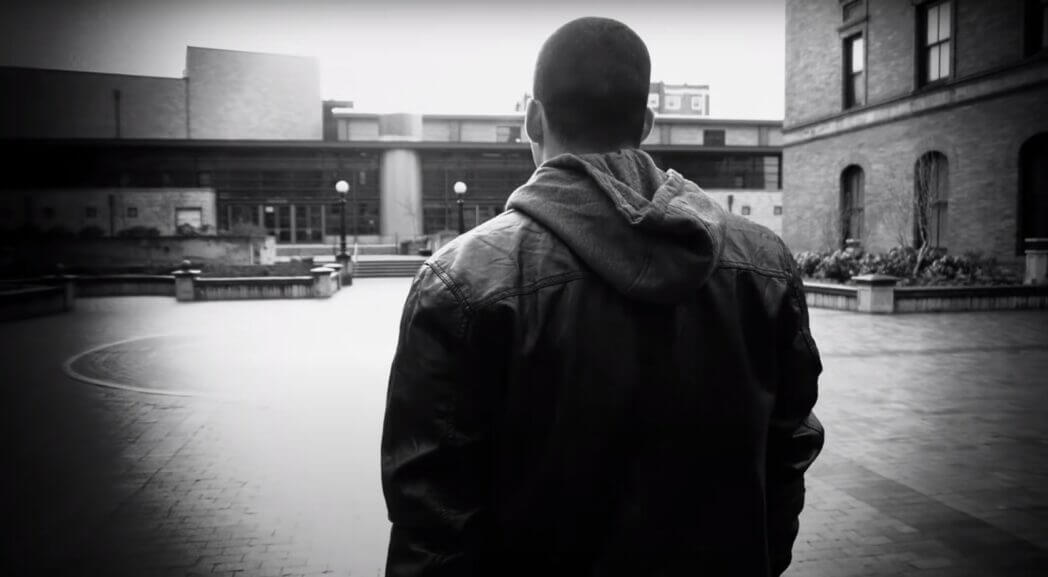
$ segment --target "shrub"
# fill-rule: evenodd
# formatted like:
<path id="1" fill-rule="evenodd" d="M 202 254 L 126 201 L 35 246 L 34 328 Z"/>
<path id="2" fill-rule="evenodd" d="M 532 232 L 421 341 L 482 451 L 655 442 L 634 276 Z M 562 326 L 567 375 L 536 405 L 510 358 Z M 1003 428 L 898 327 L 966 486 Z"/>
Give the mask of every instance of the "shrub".
<path id="1" fill-rule="evenodd" d="M 66 239 L 75 237 L 75 234 L 67 228 L 61 225 L 57 225 L 44 231 L 43 236 L 49 239 Z"/>
<path id="2" fill-rule="evenodd" d="M 817 252 L 809 251 L 797 253 L 794 257 L 800 273 L 803 277 L 813 277 L 815 272 L 816 268 L 823 259 L 825 255 Z"/>
<path id="3" fill-rule="evenodd" d="M 100 226 L 90 225 L 81 229 L 78 234 L 79 238 L 84 239 L 90 239 L 105 237 L 105 232 Z"/>
<path id="4" fill-rule="evenodd" d="M 117 234 L 118 237 L 127 238 L 145 238 L 160 237 L 160 231 L 154 227 L 148 227 L 140 225 L 120 230 Z"/>
<path id="5" fill-rule="evenodd" d="M 228 234 L 235 236 L 260 237 L 264 237 L 269 235 L 268 230 L 264 227 L 253 223 L 237 222 L 229 229 Z"/>
<path id="6" fill-rule="evenodd" d="M 831 280 L 843 283 L 859 273 L 861 256 L 862 252 L 854 249 L 844 249 L 835 251 L 824 257 L 815 268 L 813 278 Z"/>
<path id="7" fill-rule="evenodd" d="M 200 231 L 195 227 L 187 223 L 182 224 L 178 225 L 175 232 L 177 236 L 188 236 L 193 237 L 202 235 Z"/>
<path id="8" fill-rule="evenodd" d="M 960 256 L 948 255 L 944 249 L 933 249 L 927 252 L 919 270 L 914 276 L 918 252 L 910 247 L 896 247 L 883 254 L 864 253 L 860 250 L 848 249 L 829 252 L 804 252 L 796 254 L 794 258 L 803 277 L 829 280 L 843 283 L 860 274 L 883 274 L 898 277 L 901 285 L 985 285 L 1018 284 L 1020 280 L 1018 273 L 1010 268 L 999 265 L 994 258 L 986 258 L 973 251 Z"/>

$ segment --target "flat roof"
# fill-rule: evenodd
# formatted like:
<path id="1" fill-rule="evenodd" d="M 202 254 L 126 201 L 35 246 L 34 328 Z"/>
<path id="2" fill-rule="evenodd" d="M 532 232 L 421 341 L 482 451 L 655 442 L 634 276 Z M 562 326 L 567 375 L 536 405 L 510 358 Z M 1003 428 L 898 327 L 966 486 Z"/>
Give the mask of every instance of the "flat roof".
<path id="1" fill-rule="evenodd" d="M 410 144 L 409 148 L 423 150 L 529 151 L 531 146 L 527 143 L 487 142 L 411 141 L 333 141 L 311 140 L 243 140 L 161 139 L 111 139 L 83 138 L 79 139 L 0 139 L 0 146 L 53 145 L 134 147 L 183 148 L 259 149 L 348 150 L 379 150 L 395 148 L 405 148 L 405 144 Z M 781 153 L 782 146 L 709 146 L 694 144 L 651 144 L 641 146 L 642 150 L 658 152 L 685 152 L 775 154 Z"/>

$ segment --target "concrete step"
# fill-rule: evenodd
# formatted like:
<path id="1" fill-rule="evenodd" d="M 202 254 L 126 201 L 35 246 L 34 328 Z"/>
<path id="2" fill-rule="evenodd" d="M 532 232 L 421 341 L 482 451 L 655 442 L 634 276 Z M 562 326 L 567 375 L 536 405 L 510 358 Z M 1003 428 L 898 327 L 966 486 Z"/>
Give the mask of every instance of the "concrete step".
<path id="1" fill-rule="evenodd" d="M 354 270 L 354 277 L 358 278 L 379 277 L 414 277 L 426 259 L 417 257 L 411 258 L 399 257 L 384 259 L 372 257 L 367 259 L 357 259 Z"/>

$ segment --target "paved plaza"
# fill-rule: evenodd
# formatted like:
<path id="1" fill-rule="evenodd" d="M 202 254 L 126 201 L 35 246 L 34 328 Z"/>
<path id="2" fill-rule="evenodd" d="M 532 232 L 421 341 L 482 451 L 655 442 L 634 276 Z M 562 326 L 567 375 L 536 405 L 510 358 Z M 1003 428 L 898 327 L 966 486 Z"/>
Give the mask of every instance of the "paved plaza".
<path id="1" fill-rule="evenodd" d="M 379 483 L 379 442 L 388 371 L 409 279 L 363 279 L 328 300 L 247 301 L 180 303 L 161 297 L 80 299 L 74 313 L 1 324 L 4 453 L 0 516 L 5 524 L 0 575 L 381 575 L 389 529 Z M 827 428 L 827 448 L 809 475 L 807 504 L 789 576 L 925 576 L 1048 575 L 1048 311 L 878 316 L 813 309 L 812 326 L 825 366 L 817 412 Z"/>

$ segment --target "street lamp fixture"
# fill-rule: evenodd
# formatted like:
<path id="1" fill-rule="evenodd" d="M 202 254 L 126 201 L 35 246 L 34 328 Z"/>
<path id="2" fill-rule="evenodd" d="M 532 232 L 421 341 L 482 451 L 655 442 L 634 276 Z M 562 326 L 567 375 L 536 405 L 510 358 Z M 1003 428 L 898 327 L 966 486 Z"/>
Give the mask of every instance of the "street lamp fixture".
<path id="1" fill-rule="evenodd" d="M 458 207 L 458 226 L 460 235 L 465 232 L 464 221 L 464 197 L 467 191 L 467 185 L 461 181 L 457 181 L 453 186 L 454 193 L 456 194 L 457 200 L 456 200 Z"/>
<path id="2" fill-rule="evenodd" d="M 345 180 L 339 180 L 335 185 L 335 189 L 339 197 L 340 209 L 340 251 L 336 258 L 339 263 L 346 267 L 349 260 L 349 255 L 347 254 L 346 239 L 346 221 L 347 199 L 347 194 L 350 190 L 350 184 Z"/>

